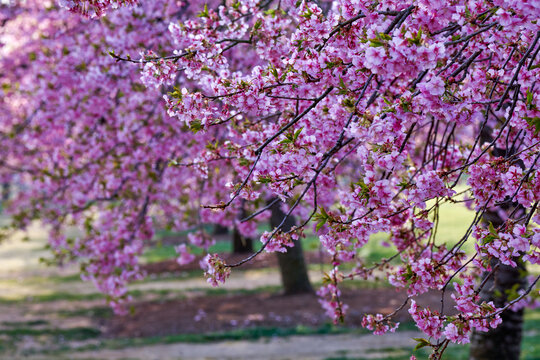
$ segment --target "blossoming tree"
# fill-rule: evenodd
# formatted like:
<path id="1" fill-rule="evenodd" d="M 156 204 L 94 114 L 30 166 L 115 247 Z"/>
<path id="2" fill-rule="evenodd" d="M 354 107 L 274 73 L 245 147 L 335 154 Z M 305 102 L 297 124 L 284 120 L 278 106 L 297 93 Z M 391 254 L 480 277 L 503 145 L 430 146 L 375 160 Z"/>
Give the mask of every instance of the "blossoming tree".
<path id="1" fill-rule="evenodd" d="M 483 296 L 516 268 L 540 262 L 539 164 L 540 150 L 540 93 L 537 89 L 540 45 L 539 2 L 510 0 L 430 1 L 368 1 L 236 0 L 197 2 L 153 1 L 74 0 L 61 3 L 70 10 L 93 18 L 109 14 L 80 34 L 65 24 L 75 19 L 66 13 L 45 26 L 65 29 L 61 41 L 52 36 L 46 51 L 22 46 L 7 53 L 29 52 L 25 64 L 3 61 L 3 78 L 20 79 L 20 89 L 5 88 L 3 136 L 14 139 L 24 136 L 29 142 L 6 141 L 5 174 L 27 173 L 29 190 L 13 203 L 19 225 L 37 215 L 52 223 L 51 244 L 58 255 L 87 259 L 85 270 L 113 300 L 123 299 L 125 282 L 139 276 L 136 259 L 152 229 L 151 213 L 180 227 L 197 222 L 236 222 L 245 234 L 254 233 L 256 222 L 268 218 L 271 207 L 282 201 L 284 212 L 272 231 L 262 234 L 262 249 L 237 264 L 226 264 L 216 255 L 207 255 L 203 265 L 210 283 L 224 282 L 231 271 L 263 251 L 284 252 L 312 226 L 334 265 L 319 293 L 323 307 L 336 321 L 344 316 L 347 306 L 340 300 L 340 282 L 384 273 L 392 285 L 407 292 L 406 307 L 419 328 L 430 338 L 419 340 L 419 346 L 432 346 L 434 358 L 439 358 L 450 342 L 467 343 L 471 332 L 483 333 L 500 325 L 502 315 L 520 309 L 536 294 L 537 277 L 526 283 L 512 275 L 503 294 Z M 467 205 L 477 212 L 467 231 L 450 244 L 437 237 L 438 209 L 446 203 Z M 367 266 L 356 254 L 376 232 L 387 232 L 396 250 L 395 256 Z M 378 334 L 396 330 L 391 315 L 372 314 L 364 317 L 363 325 Z M 441 291 L 440 309 L 418 307 L 414 298 L 430 290 Z M 68 223 L 87 224 L 85 238 L 69 241 L 61 233 Z M 516 337 L 490 347 L 510 360 L 519 357 L 519 350 L 503 351 Z M 194 245 L 208 245 L 203 232 L 192 236 Z M 60 70 L 54 59 L 67 56 L 73 61 Z M 90 89 L 74 92 L 73 82 L 82 82 Z M 468 241 L 476 245 L 473 254 L 461 250 Z M 341 264 L 354 262 L 354 271 L 342 271 Z M 452 305 L 442 298 L 453 287 Z M 182 260 L 191 258 L 185 247 L 179 249 Z M 490 358 L 488 353 L 475 352 L 475 358 Z M 165 108 L 155 100 L 164 92 Z M 38 84 L 26 74 L 39 73 Z M 295 227 L 288 224 L 292 215 L 298 219 Z M 141 68 L 140 80 L 130 71 Z M 449 307 L 457 309 L 457 315 L 448 315 Z M 51 83 L 50 73 L 59 74 Z"/>
<path id="2" fill-rule="evenodd" d="M 256 222 L 242 223 L 238 222 L 253 205 L 240 204 L 220 213 L 200 208 L 201 203 L 213 202 L 223 187 L 222 181 L 231 181 L 237 175 L 222 164 L 223 158 L 207 156 L 204 149 L 211 150 L 221 136 L 218 130 L 194 138 L 190 127 L 180 126 L 166 114 L 162 97 L 164 90 L 146 89 L 140 77 L 139 69 L 119 63 L 107 53 L 113 49 L 138 56 L 145 38 L 150 35 L 160 39 L 154 50 L 172 48 L 167 26 L 172 19 L 190 17 L 203 6 L 194 2 L 189 6 L 168 1 L 141 6 L 134 11 L 123 9 L 99 22 L 85 20 L 56 7 L 45 9 L 53 4 L 30 2 L 1 7 L 5 15 L 2 34 L 3 111 L 2 150 L 4 155 L 2 166 L 3 183 L 9 183 L 9 177 L 18 174 L 17 181 L 26 184 L 12 205 L 15 228 L 24 227 L 31 218 L 40 217 L 51 225 L 51 246 L 60 261 L 71 258 L 81 260 L 85 275 L 107 294 L 114 306 L 125 301 L 127 280 L 136 278 L 139 271 L 137 256 L 141 252 L 143 243 L 152 238 L 154 227 L 163 226 L 177 230 L 198 227 L 198 231 L 188 236 L 191 245 L 207 248 L 213 240 L 202 228 L 203 221 L 237 228 L 240 236 L 253 236 L 256 232 Z M 85 230 L 80 238 L 66 238 L 65 227 L 69 223 Z M 186 245 L 179 245 L 180 263 L 194 260 L 194 256 L 188 253 Z M 296 272 L 303 274 L 304 282 L 308 282 L 305 266 L 295 266 Z M 297 284 L 292 283 L 286 292 L 293 292 Z M 285 261 L 292 255 L 282 254 Z M 108 251 L 108 259 L 100 256 Z M 255 221 L 265 220 L 264 215 Z"/>

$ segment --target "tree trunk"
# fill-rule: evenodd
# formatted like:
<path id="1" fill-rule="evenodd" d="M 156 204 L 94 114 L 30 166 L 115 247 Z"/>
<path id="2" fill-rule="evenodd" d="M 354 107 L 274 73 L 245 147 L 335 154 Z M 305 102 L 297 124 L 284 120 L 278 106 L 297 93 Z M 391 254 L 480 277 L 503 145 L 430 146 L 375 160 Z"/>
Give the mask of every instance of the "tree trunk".
<path id="1" fill-rule="evenodd" d="M 496 329 L 492 329 L 488 332 L 473 332 L 471 339 L 470 360 L 518 360 L 520 356 L 520 350 L 522 337 L 523 309 L 516 311 L 512 311 L 509 309 L 501 314 L 502 322 Z M 500 264 L 496 272 L 487 282 L 480 294 L 482 301 L 493 301 L 497 307 L 502 307 L 506 299 L 505 290 L 511 289 L 517 282 L 522 289 L 525 284 L 519 270 L 524 270 L 523 267 L 512 268 L 511 266 Z"/>
<path id="2" fill-rule="evenodd" d="M 243 237 L 238 230 L 236 225 L 233 230 L 232 239 L 233 250 L 233 254 L 240 254 L 253 253 L 253 240 L 250 238 Z M 239 219 L 244 219 L 247 215 L 244 205 L 244 201 L 243 199 L 241 211 L 240 210 Z"/>
<path id="3" fill-rule="evenodd" d="M 10 191 L 11 185 L 9 182 L 5 182 L 1 184 L 3 185 L 2 186 L 1 203 L 8 201 L 10 196 Z"/>
<path id="4" fill-rule="evenodd" d="M 480 332 L 474 331 L 471 337 L 470 360 L 490 360 L 494 359 L 503 360 L 518 360 L 520 356 L 520 352 L 522 336 L 523 313 L 523 309 L 515 311 L 508 309 L 501 314 L 502 323 L 498 327 L 487 332 Z M 502 307 L 505 303 L 507 299 L 507 290 L 511 290 L 517 283 L 519 289 L 524 289 L 526 286 L 525 268 L 523 263 L 517 259 L 514 259 L 518 265 L 516 268 L 506 265 L 501 264 L 499 260 L 492 261 L 491 265 L 493 269 L 497 268 L 492 275 L 486 274 L 483 277 L 490 276 L 480 293 L 481 301 L 493 301 L 496 307 Z M 483 219 L 490 222 L 496 227 L 501 225 L 503 221 L 496 213 L 488 211 Z"/>
<path id="5" fill-rule="evenodd" d="M 235 227 L 233 231 L 232 242 L 233 240 L 233 253 L 235 254 L 239 254 L 252 253 L 253 251 L 253 240 L 250 238 L 243 237 L 240 233 L 236 227 Z"/>
<path id="6" fill-rule="evenodd" d="M 215 224 L 214 227 L 213 235 L 218 235 L 216 236 L 222 235 L 226 235 L 229 233 L 229 229 L 227 227 L 217 224 Z"/>
<path id="7" fill-rule="evenodd" d="M 310 283 L 300 241 L 294 241 L 294 246 L 288 249 L 287 253 L 277 253 L 277 256 L 285 295 L 304 293 L 312 293 L 313 289 Z M 278 202 L 271 207 L 271 216 L 270 223 L 273 228 L 277 227 L 286 215 L 281 208 L 281 202 Z M 295 219 L 291 215 L 285 222 L 280 229 L 284 232 L 289 231 L 295 224 Z"/>
<path id="8" fill-rule="evenodd" d="M 502 322 L 498 327 L 487 332 L 478 332 L 474 331 L 471 337 L 470 360 L 490 360 L 494 359 L 507 360 L 518 360 L 520 356 L 521 341 L 522 337 L 523 310 L 515 311 L 507 310 L 501 314 Z M 507 291 L 517 284 L 521 290 L 526 286 L 525 268 L 523 262 L 513 259 L 519 265 L 515 268 L 500 264 L 498 260 L 492 261 L 491 265 L 493 269 L 498 266 L 496 270 L 487 281 L 480 293 L 481 301 L 493 301 L 496 307 L 502 307 L 507 298 Z M 491 223 L 496 227 L 501 226 L 504 222 L 498 212 L 487 210 L 483 216 L 483 222 Z M 495 156 L 508 157 L 516 153 L 513 146 L 509 149 L 495 147 L 491 153 Z M 482 142 L 491 142 L 493 138 L 493 129 L 487 125 L 480 134 Z M 505 203 L 497 209 L 510 214 L 518 204 Z M 484 273 L 484 279 L 489 275 Z M 505 108 L 511 105 L 506 104 Z M 523 168 L 523 163 L 519 163 Z"/>

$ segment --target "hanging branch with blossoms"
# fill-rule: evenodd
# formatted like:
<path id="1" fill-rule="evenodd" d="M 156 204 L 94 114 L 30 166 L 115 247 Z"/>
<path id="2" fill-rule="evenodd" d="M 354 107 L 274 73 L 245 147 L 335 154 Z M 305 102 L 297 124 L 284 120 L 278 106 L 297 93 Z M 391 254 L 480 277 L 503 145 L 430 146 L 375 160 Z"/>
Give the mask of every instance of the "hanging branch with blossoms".
<path id="1" fill-rule="evenodd" d="M 198 89 L 183 88 L 166 96 L 169 114 L 203 133 L 217 124 L 238 135 L 239 143 L 228 145 L 229 155 L 243 160 L 232 164 L 243 177 L 228 198 L 207 207 L 225 209 L 239 199 L 254 200 L 247 189 L 265 188 L 290 205 L 285 219 L 295 213 L 303 219 L 302 227 L 315 220 L 321 243 L 333 257 L 334 268 L 320 292 L 325 308 L 338 320 L 346 307 L 340 300 L 338 282 L 357 277 L 370 278 L 377 269 L 385 271 L 394 287 L 407 289 L 411 315 L 421 330 L 439 343 L 430 344 L 436 349 L 444 348 L 448 342 L 466 342 L 472 328 L 483 332 L 500 324 L 500 310 L 491 303 L 478 303 L 479 290 L 472 279 L 492 270 L 489 261 L 494 258 L 514 267 L 517 258 L 536 263 L 540 233 L 529 224 L 538 221 L 539 184 L 537 172 L 540 155 L 536 56 L 540 45 L 533 4 L 482 1 L 440 8 L 431 3 L 386 2 L 378 5 L 363 2 L 335 1 L 320 6 L 312 2 L 275 2 L 237 1 L 212 9 L 206 6 L 196 19 L 169 27 L 179 47 L 163 72 L 156 76 L 156 65 L 143 67 L 143 77 L 151 70 L 155 79 L 171 72 L 170 64 L 200 85 Z M 463 238 L 453 245 L 440 242 L 434 229 L 441 204 L 460 202 L 456 185 L 467 184 L 468 204 L 478 212 Z M 357 250 L 367 243 L 370 234 L 388 232 L 404 265 L 394 266 L 387 260 L 370 269 L 360 265 L 350 274 L 340 274 L 339 264 L 356 260 Z M 431 289 L 444 290 L 452 282 L 458 291 L 453 297 L 461 316 L 453 317 L 434 310 L 418 308 L 413 298 Z M 479 223 L 487 211 L 507 203 L 522 210 L 512 212 L 502 226 L 485 228 Z M 232 268 L 252 259 L 256 254 L 238 263 L 225 265 L 212 256 L 207 274 L 213 283 L 224 280 Z M 277 226 L 273 231 L 262 235 L 262 250 L 274 250 L 292 244 Z M 386 316 L 367 316 L 363 325 L 379 333 L 395 329 Z M 233 50 L 239 48 L 253 63 L 248 67 L 236 66 Z M 460 249 L 466 241 L 476 241 L 477 253 L 470 256 Z M 484 142 L 482 134 L 491 130 L 491 139 Z"/>
<path id="2" fill-rule="evenodd" d="M 196 9 L 170 1 L 151 2 L 134 8 L 123 7 L 99 20 L 85 20 L 60 8 L 47 8 L 41 1 L 28 1 L 23 4 L 2 7 L 3 25 L 0 29 L 0 80 L 1 86 L 0 111 L 0 179 L 2 183 L 12 183 L 16 191 L 7 208 L 13 218 L 12 229 L 25 228 L 34 219 L 41 219 L 50 235 L 49 244 L 54 257 L 48 261 L 59 263 L 75 261 L 80 264 L 83 277 L 96 285 L 116 311 L 123 312 L 129 299 L 127 283 L 143 276 L 138 258 L 158 227 L 179 231 L 196 229 L 178 249 L 180 262 L 190 262 L 194 257 L 187 251 L 194 246 L 208 248 L 213 241 L 201 226 L 205 223 L 218 223 L 229 228 L 235 225 L 242 209 L 232 205 L 227 211 L 218 213 L 202 208 L 200 204 L 216 202 L 225 181 L 232 182 L 236 175 L 223 163 L 230 161 L 217 147 L 224 137 L 216 131 L 195 134 L 166 113 L 163 94 L 171 89 L 147 88 L 138 67 L 127 66 L 108 55 L 113 50 L 138 58 L 140 52 L 154 51 L 161 55 L 167 48 L 174 51 L 167 22 L 180 18 L 193 16 L 203 4 L 191 3 Z M 237 226 L 244 236 L 253 235 L 256 230 L 256 221 Z M 140 47 L 149 37 L 161 39 L 146 50 Z M 73 235 L 73 226 L 80 230 Z M 180 74 L 175 82 L 183 81 Z"/>

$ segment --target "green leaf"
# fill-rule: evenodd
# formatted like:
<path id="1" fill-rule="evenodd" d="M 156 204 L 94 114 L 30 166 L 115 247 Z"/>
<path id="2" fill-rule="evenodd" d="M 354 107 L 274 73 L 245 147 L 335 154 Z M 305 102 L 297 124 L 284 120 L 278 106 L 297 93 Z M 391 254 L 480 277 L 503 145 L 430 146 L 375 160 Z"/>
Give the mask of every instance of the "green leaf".
<path id="1" fill-rule="evenodd" d="M 322 281 L 323 285 L 331 284 L 332 283 L 332 279 L 328 273 L 324 273 L 323 276 Z"/>
<path id="2" fill-rule="evenodd" d="M 80 63 L 79 65 L 75 66 L 75 70 L 81 72 L 86 71 L 87 69 L 87 64 L 84 62 Z"/>
<path id="3" fill-rule="evenodd" d="M 465 13 L 467 18 L 471 17 L 471 13 L 468 7 L 469 6 L 465 6 Z"/>
<path id="4" fill-rule="evenodd" d="M 238 158 L 238 162 L 240 166 L 249 166 L 251 163 L 248 159 L 244 158 L 240 158 L 239 160 Z"/>
<path id="5" fill-rule="evenodd" d="M 317 233 L 326 223 L 330 217 L 324 208 L 322 206 L 318 208 L 320 209 L 319 213 L 316 213 L 313 218 L 317 221 L 316 229 Z"/>
<path id="6" fill-rule="evenodd" d="M 182 100 L 183 96 L 181 91 L 178 87 L 174 87 L 174 91 L 172 92 L 168 92 L 168 95 L 175 99 Z"/>
<path id="7" fill-rule="evenodd" d="M 346 94 L 348 93 L 348 89 L 347 86 L 344 81 L 342 77 L 340 75 L 339 88 L 339 94 Z"/>
<path id="8" fill-rule="evenodd" d="M 491 312 L 495 310 L 495 308 L 491 305 L 487 303 L 484 302 L 479 306 L 483 309 L 489 312 Z"/>
<path id="9" fill-rule="evenodd" d="M 272 182 L 272 178 L 268 177 L 260 177 L 258 180 L 259 183 L 264 184 L 270 183 Z"/>
<path id="10" fill-rule="evenodd" d="M 406 281 L 408 281 L 414 277 L 415 275 L 410 264 L 407 264 L 406 267 L 406 271 L 403 277 Z"/>
<path id="11" fill-rule="evenodd" d="M 496 237 L 498 237 L 498 233 L 493 224 L 490 222 L 488 226 L 489 232 L 495 236 Z"/>
<path id="12" fill-rule="evenodd" d="M 380 47 L 384 46 L 384 42 L 378 39 L 370 39 L 370 47 Z"/>
<path id="13" fill-rule="evenodd" d="M 534 133 L 537 134 L 540 132 L 540 117 L 527 117 L 523 118 L 527 121 L 527 123 L 535 128 Z"/>
<path id="14" fill-rule="evenodd" d="M 342 105 L 345 107 L 348 112 L 352 113 L 356 111 L 355 100 L 350 98 L 346 98 L 342 101 Z"/>
<path id="15" fill-rule="evenodd" d="M 515 300 L 520 297 L 519 291 L 520 287 L 520 285 L 521 284 L 517 283 L 513 285 L 511 289 L 504 290 L 507 296 L 507 301 L 510 302 Z"/>
<path id="16" fill-rule="evenodd" d="M 412 103 L 410 99 L 405 99 L 401 98 L 400 101 L 400 105 L 403 111 L 406 112 L 411 112 L 412 109 L 411 108 Z"/>
<path id="17" fill-rule="evenodd" d="M 135 82 L 131 84 L 131 89 L 135 92 L 143 92 L 147 89 L 146 88 L 143 84 Z"/>
<path id="18" fill-rule="evenodd" d="M 533 93 L 529 90 L 531 89 L 527 89 L 526 94 L 526 104 L 529 109 L 532 104 L 533 98 Z"/>
<path id="19" fill-rule="evenodd" d="M 271 63 L 269 66 L 269 72 L 273 75 L 276 80 L 279 80 L 279 75 L 277 70 Z"/>
<path id="20" fill-rule="evenodd" d="M 303 129 L 303 127 L 301 127 L 301 128 L 297 130 L 294 134 L 293 138 L 293 142 L 297 142 L 296 141 L 298 138 Z"/>
<path id="21" fill-rule="evenodd" d="M 497 237 L 492 235 L 490 235 L 486 236 L 486 237 L 482 239 L 482 244 L 484 245 L 488 244 L 492 242 L 496 239 L 497 239 Z"/>
<path id="22" fill-rule="evenodd" d="M 432 346 L 432 344 L 427 340 L 423 338 L 414 338 L 414 340 L 418 342 L 414 349 L 414 351 L 415 351 L 426 346 Z"/>
<path id="23" fill-rule="evenodd" d="M 421 27 L 413 38 L 408 38 L 407 41 L 411 44 L 413 44 L 419 46 L 422 44 L 422 38 L 423 32 Z"/>
<path id="24" fill-rule="evenodd" d="M 199 132 L 203 127 L 201 121 L 197 119 L 196 119 L 190 122 L 190 130 L 195 133 Z"/>
<path id="25" fill-rule="evenodd" d="M 262 20 L 260 19 L 258 19 L 253 26 L 254 31 L 255 30 L 259 30 L 257 29 L 261 28 L 262 24 Z"/>
<path id="26" fill-rule="evenodd" d="M 286 137 L 286 138 L 280 141 L 279 144 L 283 144 L 284 145 L 292 143 L 292 140 L 288 137 Z"/>
<path id="27" fill-rule="evenodd" d="M 383 33 L 378 33 L 377 37 L 382 40 L 386 40 L 387 41 L 392 39 L 392 38 L 389 34 Z"/>
<path id="28" fill-rule="evenodd" d="M 325 225 L 326 221 L 327 220 L 321 220 L 323 221 L 319 221 L 316 226 L 316 232 L 317 232 Z"/>
<path id="29" fill-rule="evenodd" d="M 204 6 L 204 10 L 197 14 L 197 17 L 209 17 L 208 7 L 206 3 Z"/>
<path id="30" fill-rule="evenodd" d="M 309 8 L 307 8 L 307 9 L 301 16 L 307 19 L 310 19 L 313 14 L 312 10 Z"/>
<path id="31" fill-rule="evenodd" d="M 369 40 L 370 42 L 370 46 L 373 47 L 380 47 L 385 45 L 387 41 L 391 40 L 392 38 L 389 34 L 383 33 L 378 33 L 375 38 Z"/>

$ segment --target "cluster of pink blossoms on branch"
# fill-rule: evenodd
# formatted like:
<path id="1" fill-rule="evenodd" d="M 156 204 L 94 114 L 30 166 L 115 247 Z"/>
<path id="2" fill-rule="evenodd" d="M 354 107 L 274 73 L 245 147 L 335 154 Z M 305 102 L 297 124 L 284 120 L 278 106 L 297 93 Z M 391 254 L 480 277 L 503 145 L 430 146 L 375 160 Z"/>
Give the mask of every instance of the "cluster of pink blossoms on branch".
<path id="1" fill-rule="evenodd" d="M 105 0 L 59 0 L 60 6 L 64 7 L 72 11 L 86 16 L 95 17 L 102 16 L 109 7 L 116 8 L 123 5 L 135 4 L 138 0 L 121 0 L 117 1 Z"/>
<path id="2" fill-rule="evenodd" d="M 203 222 L 232 227 L 239 217 L 240 207 L 233 206 L 221 214 L 201 208 L 201 204 L 217 202 L 223 186 L 221 181 L 232 181 L 234 174 L 225 170 L 222 157 L 213 155 L 208 146 L 219 138 L 217 131 L 194 135 L 192 131 L 167 115 L 162 98 L 165 90 L 145 86 L 138 66 L 127 65 L 110 56 L 114 51 L 136 58 L 142 52 L 164 52 L 167 47 L 174 49 L 168 28 L 173 19 L 194 16 L 203 5 L 192 2 L 195 9 L 175 1 L 146 2 L 136 7 L 124 7 L 98 20 L 87 19 L 40 1 L 26 1 L 25 3 L 1 7 L 0 48 L 1 97 L 0 134 L 1 140 L 0 179 L 2 183 L 11 183 L 16 191 L 8 209 L 13 214 L 13 228 L 24 228 L 34 219 L 41 219 L 50 231 L 50 245 L 56 262 L 78 261 L 85 278 L 92 281 L 118 311 L 125 310 L 124 304 L 129 298 L 126 284 L 141 277 L 139 258 L 146 243 L 152 239 L 156 226 L 178 231 L 201 226 Z M 212 243 L 207 233 L 188 237 L 188 246 L 207 247 Z M 178 248 L 183 263 L 194 258 L 182 248 Z M 159 42 L 146 49 L 140 48 L 150 38 L 160 38 Z M 243 226 L 238 228 L 244 235 L 252 235 L 253 227 Z M 65 230 L 74 227 L 81 230 L 70 237 Z"/>
<path id="3" fill-rule="evenodd" d="M 340 300 L 339 284 L 347 279 L 372 277 L 383 272 L 395 287 L 408 290 L 405 304 L 419 328 L 431 338 L 435 349 L 445 348 L 448 342 L 466 342 L 472 330 L 485 331 L 500 324 L 500 312 L 539 292 L 533 287 L 538 279 L 502 307 L 478 299 L 482 274 L 496 272 L 493 261 L 517 267 L 517 261 L 536 265 L 540 258 L 540 173 L 540 94 L 538 90 L 540 41 L 539 2 L 511 0 L 427 1 L 394 0 L 378 2 L 360 0 L 308 1 L 235 0 L 184 3 L 139 1 L 136 6 L 123 6 L 100 19 L 77 23 L 71 14 L 26 12 L 18 16 L 44 17 L 48 22 L 35 22 L 32 31 L 46 35 L 22 48 L 8 49 L 1 66 L 9 68 L 22 85 L 17 89 L 5 88 L 2 105 L 9 118 L 0 130 L 5 138 L 27 138 L 29 142 L 1 143 L 9 155 L 1 163 L 7 177 L 17 173 L 30 190 L 14 201 L 13 210 L 20 224 L 40 216 L 53 226 L 51 241 L 56 252 L 84 261 L 89 277 L 114 299 L 123 299 L 126 282 L 138 277 L 137 256 L 157 223 L 180 229 L 212 222 L 237 227 L 246 235 L 256 234 L 256 223 L 268 219 L 268 200 L 276 197 L 285 203 L 285 218 L 297 217 L 299 226 L 286 233 L 278 227 L 262 236 L 262 251 L 284 251 L 304 229 L 311 226 L 332 258 L 333 270 L 320 293 L 325 310 L 339 320 L 347 306 Z M 477 213 L 463 237 L 447 244 L 436 233 L 440 206 L 462 203 Z M 372 234 L 386 232 L 396 251 L 394 257 L 367 265 L 357 255 Z M 431 290 L 445 291 L 452 283 L 456 290 L 452 297 L 457 315 L 418 306 L 413 298 Z M 212 285 L 225 280 L 234 264 L 226 264 L 215 255 L 208 255 L 202 264 Z M 101 15 L 109 5 L 125 5 L 125 1 L 70 1 L 68 7 L 79 13 Z M 390 315 L 367 315 L 363 324 L 378 333 L 395 330 Z M 61 231 L 71 224 L 84 225 L 84 237 L 67 240 Z M 482 221 L 495 212 L 502 221 L 488 226 Z M 206 242 L 203 228 L 191 243 Z M 471 241 L 477 251 L 467 254 L 462 247 Z M 186 246 L 180 248 L 181 261 L 190 259 Z M 354 271 L 341 271 L 343 263 L 355 263 Z M 28 82 L 39 74 L 39 85 Z M 90 46 L 79 30 L 91 37 Z"/>

